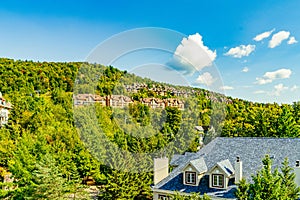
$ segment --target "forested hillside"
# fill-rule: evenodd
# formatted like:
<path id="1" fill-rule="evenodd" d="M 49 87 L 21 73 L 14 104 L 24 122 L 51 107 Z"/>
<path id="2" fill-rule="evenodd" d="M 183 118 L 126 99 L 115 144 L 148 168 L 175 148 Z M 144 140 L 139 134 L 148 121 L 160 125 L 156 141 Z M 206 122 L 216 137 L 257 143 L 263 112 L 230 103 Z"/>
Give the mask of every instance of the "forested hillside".
<path id="1" fill-rule="evenodd" d="M 213 126 L 215 131 L 206 133 L 205 140 L 209 141 L 215 136 L 238 137 L 300 137 L 300 103 L 296 102 L 291 105 L 267 104 L 255 103 L 233 98 L 196 88 L 174 86 L 141 78 L 115 68 L 92 64 L 75 62 L 69 63 L 19 61 L 4 58 L 0 60 L 0 90 L 5 98 L 12 103 L 13 107 L 10 114 L 9 123 L 0 129 L 0 179 L 11 173 L 14 179 L 14 183 L 4 183 L 0 190 L 0 198 L 24 199 L 28 198 L 37 199 L 63 199 L 71 196 L 75 199 L 85 199 L 87 195 L 84 191 L 82 180 L 88 176 L 92 176 L 101 189 L 99 199 L 151 199 L 152 172 L 136 173 L 125 171 L 127 163 L 122 163 L 117 154 L 111 153 L 114 149 L 110 149 L 109 156 L 107 152 L 109 147 L 105 144 L 99 143 L 95 149 L 92 143 L 98 139 L 88 133 L 97 132 L 99 126 L 108 140 L 119 148 L 132 153 L 150 152 L 163 153 L 169 156 L 175 152 L 180 153 L 184 151 L 196 151 L 198 146 L 198 136 L 194 126 Z M 104 97 L 114 94 L 122 94 L 132 98 L 135 102 L 126 109 L 108 107 L 96 104 L 88 106 L 73 107 L 73 95 L 83 93 L 95 93 Z M 161 110 L 152 109 L 139 102 L 140 99 L 150 97 L 161 99 L 177 98 L 185 102 L 185 110 L 171 107 Z M 143 84 L 143 88 L 134 91 L 130 91 L 124 86 L 133 84 Z M 111 166 L 104 162 L 100 154 L 104 154 L 112 159 Z M 94 109 L 96 119 L 88 124 L 83 119 L 89 118 Z M 174 91 L 186 93 L 183 97 L 176 95 Z M 150 135 L 147 137 L 139 137 L 146 134 Z M 192 138 L 191 142 L 185 139 Z M 91 127 L 91 123 L 97 124 Z M 114 168 L 118 164 L 118 169 Z"/>

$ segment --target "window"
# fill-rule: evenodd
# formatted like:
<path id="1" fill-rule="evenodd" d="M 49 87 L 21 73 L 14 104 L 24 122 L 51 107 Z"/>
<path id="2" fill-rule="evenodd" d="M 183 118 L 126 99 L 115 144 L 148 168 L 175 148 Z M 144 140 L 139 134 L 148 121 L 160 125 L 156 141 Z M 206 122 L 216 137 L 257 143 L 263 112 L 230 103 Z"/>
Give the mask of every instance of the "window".
<path id="1" fill-rule="evenodd" d="M 214 187 L 218 187 L 223 188 L 224 186 L 224 175 L 218 174 L 213 174 L 212 177 L 212 186 Z"/>
<path id="2" fill-rule="evenodd" d="M 185 183 L 187 184 L 191 184 L 196 185 L 196 172 L 185 172 Z"/>
<path id="3" fill-rule="evenodd" d="M 158 197 L 159 200 L 169 200 L 169 197 L 168 196 L 159 194 Z"/>

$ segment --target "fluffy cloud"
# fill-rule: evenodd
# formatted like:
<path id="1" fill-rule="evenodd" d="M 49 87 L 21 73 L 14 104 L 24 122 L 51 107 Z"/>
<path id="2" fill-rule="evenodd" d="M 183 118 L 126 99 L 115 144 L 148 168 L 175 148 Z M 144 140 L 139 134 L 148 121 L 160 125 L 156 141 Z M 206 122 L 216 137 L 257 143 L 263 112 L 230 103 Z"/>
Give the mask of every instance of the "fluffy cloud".
<path id="1" fill-rule="evenodd" d="M 183 38 L 180 45 L 177 47 L 172 59 L 171 62 L 167 63 L 172 66 L 171 67 L 176 69 L 180 71 L 184 71 L 187 73 L 192 73 L 205 67 L 211 66 L 217 55 L 215 51 L 210 50 L 207 46 L 205 46 L 203 42 L 202 37 L 199 33 L 196 33 L 196 34 L 188 36 L 188 38 Z"/>
<path id="2" fill-rule="evenodd" d="M 208 72 L 206 72 L 202 74 L 198 76 L 198 77 L 196 81 L 198 83 L 202 84 L 206 84 L 208 86 L 212 85 L 215 81 L 215 80 L 212 75 Z"/>
<path id="3" fill-rule="evenodd" d="M 249 69 L 248 67 L 244 67 L 242 70 L 242 72 L 246 73 L 250 70 Z"/>
<path id="4" fill-rule="evenodd" d="M 289 78 L 292 73 L 293 72 L 289 69 L 279 69 L 279 70 L 271 72 L 266 72 L 263 77 L 260 77 L 256 78 L 257 84 L 261 85 L 273 82 L 273 80 L 278 79 L 284 79 Z"/>
<path id="5" fill-rule="evenodd" d="M 283 91 L 288 89 L 288 87 L 287 87 L 282 84 L 277 84 L 279 85 L 275 85 L 274 88 L 275 89 L 271 95 L 280 96 L 280 95 Z"/>
<path id="6" fill-rule="evenodd" d="M 289 89 L 293 92 L 296 91 L 299 87 L 296 85 L 294 85 L 294 86 Z"/>
<path id="7" fill-rule="evenodd" d="M 252 92 L 255 94 L 263 94 L 267 92 L 262 90 L 258 90 L 256 91 Z"/>
<path id="8" fill-rule="evenodd" d="M 275 30 L 276 29 L 272 29 L 272 30 L 265 32 L 262 33 L 253 38 L 253 40 L 258 41 L 260 41 L 264 39 L 269 37 Z"/>
<path id="9" fill-rule="evenodd" d="M 247 45 L 241 45 L 237 47 L 232 48 L 226 53 L 224 54 L 227 56 L 231 56 L 237 58 L 241 58 L 245 56 L 249 56 L 251 52 L 252 53 L 255 49 L 255 45 L 252 45 L 248 44 L 250 45 L 245 46 Z"/>
<path id="10" fill-rule="evenodd" d="M 298 42 L 295 38 L 296 37 L 291 36 L 293 37 L 290 37 L 287 43 L 290 44 L 294 44 Z"/>
<path id="11" fill-rule="evenodd" d="M 281 31 L 279 32 L 278 32 L 272 36 L 272 38 L 269 42 L 269 48 L 275 48 L 275 47 L 280 45 L 282 42 L 283 41 L 289 38 L 290 34 L 290 32 L 286 31 Z"/>
<path id="12" fill-rule="evenodd" d="M 231 86 L 223 86 L 219 88 L 222 90 L 231 90 L 235 89 Z"/>

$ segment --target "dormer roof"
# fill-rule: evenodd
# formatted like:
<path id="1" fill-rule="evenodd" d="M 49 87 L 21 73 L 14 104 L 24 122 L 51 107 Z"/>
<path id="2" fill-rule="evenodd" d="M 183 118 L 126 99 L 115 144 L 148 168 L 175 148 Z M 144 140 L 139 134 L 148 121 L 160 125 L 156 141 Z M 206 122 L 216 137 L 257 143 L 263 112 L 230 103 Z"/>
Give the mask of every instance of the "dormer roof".
<path id="1" fill-rule="evenodd" d="M 190 161 L 184 168 L 185 168 L 189 165 L 190 165 L 200 174 L 207 172 L 207 167 L 203 158 L 198 158 L 200 159 L 195 159 Z"/>
<path id="2" fill-rule="evenodd" d="M 216 163 L 216 165 L 210 169 L 210 173 L 215 167 L 217 167 L 223 171 L 223 173 L 227 175 L 228 177 L 234 174 L 235 172 L 234 168 L 233 167 L 228 159 L 227 159 Z"/>

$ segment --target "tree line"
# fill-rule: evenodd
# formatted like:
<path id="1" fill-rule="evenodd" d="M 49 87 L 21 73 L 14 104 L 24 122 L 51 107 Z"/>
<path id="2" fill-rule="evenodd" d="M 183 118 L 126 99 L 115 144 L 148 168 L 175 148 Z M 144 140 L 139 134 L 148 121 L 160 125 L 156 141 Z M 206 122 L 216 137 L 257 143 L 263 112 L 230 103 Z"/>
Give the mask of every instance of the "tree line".
<path id="1" fill-rule="evenodd" d="M 224 99 L 224 95 L 213 93 L 197 88 L 192 89 L 196 92 L 184 100 L 186 109 L 168 108 L 161 110 L 150 109 L 142 104 L 136 102 L 127 108 L 122 109 L 93 105 L 73 108 L 73 95 L 80 93 L 94 93 L 104 96 L 116 93 L 129 95 L 133 98 L 150 97 L 163 98 L 167 97 L 145 89 L 135 93 L 128 93 L 122 85 L 136 83 L 154 84 L 166 87 L 171 85 L 155 82 L 149 79 L 144 79 L 109 66 L 77 62 L 64 63 L 24 61 L 0 58 L 0 79 L 1 91 L 5 98 L 13 104 L 8 124 L 0 129 L 0 167 L 6 171 L 13 174 L 14 182 L 0 188 L 0 198 L 21 199 L 64 199 L 72 197 L 76 199 L 84 199 L 88 196 L 82 183 L 83 178 L 92 176 L 97 184 L 101 185 L 99 199 L 152 199 L 151 188 L 153 174 L 149 168 L 151 160 L 146 162 L 141 158 L 134 158 L 126 153 L 150 153 L 170 156 L 175 153 L 182 153 L 186 151 L 197 151 L 199 134 L 194 129 L 195 125 L 214 126 L 215 132 L 205 135 L 208 141 L 217 136 L 238 137 L 299 137 L 300 103 L 296 102 L 290 105 L 267 104 L 255 103 L 227 97 L 228 101 L 215 101 L 211 99 Z M 148 170 L 143 173 L 136 173 L 126 170 L 133 160 L 140 159 L 141 166 Z M 105 143 L 101 143 L 101 137 L 105 137 L 107 142 L 114 144 L 109 146 Z M 108 157 L 111 159 L 109 165 L 102 160 Z M 191 90 L 187 87 L 171 86 L 175 88 Z M 123 154 L 114 153 L 121 150 L 125 150 Z M 91 113 L 95 113 L 95 118 L 91 118 Z M 128 160 L 119 159 L 125 156 Z M 10 190 L 3 190 L 9 186 Z M 99 134 L 99 126 L 102 132 Z"/>

